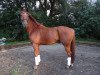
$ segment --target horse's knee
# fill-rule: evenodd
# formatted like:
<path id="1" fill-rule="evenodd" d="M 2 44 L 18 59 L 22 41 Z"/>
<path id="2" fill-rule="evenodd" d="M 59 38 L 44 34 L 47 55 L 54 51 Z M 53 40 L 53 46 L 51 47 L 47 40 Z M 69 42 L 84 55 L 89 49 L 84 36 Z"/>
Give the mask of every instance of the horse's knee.
<path id="1" fill-rule="evenodd" d="M 66 45 L 68 46 L 65 46 L 65 49 L 67 53 L 68 57 L 71 57 L 72 52 L 71 51 L 70 45 Z"/>
<path id="2" fill-rule="evenodd" d="M 39 45 L 34 43 L 33 42 L 34 54 L 36 56 L 40 55 L 39 54 Z"/>
<path id="3" fill-rule="evenodd" d="M 67 53 L 68 57 L 71 57 L 72 52 L 67 50 Z"/>
<path id="4" fill-rule="evenodd" d="M 34 54 L 36 58 L 39 54 L 39 51 L 38 50 L 34 50 Z"/>
<path id="5" fill-rule="evenodd" d="M 72 55 L 71 51 L 67 51 L 68 58 L 69 57 L 71 57 L 71 53 Z"/>

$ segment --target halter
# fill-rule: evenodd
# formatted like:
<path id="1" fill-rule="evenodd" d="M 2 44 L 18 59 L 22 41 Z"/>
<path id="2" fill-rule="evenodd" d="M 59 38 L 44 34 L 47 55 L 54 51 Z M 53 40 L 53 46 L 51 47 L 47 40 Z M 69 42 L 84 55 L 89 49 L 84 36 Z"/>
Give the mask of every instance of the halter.
<path id="1" fill-rule="evenodd" d="M 28 16 L 27 18 L 24 18 L 25 15 L 22 14 L 21 16 L 23 16 L 21 17 L 22 19 L 22 23 L 24 27 L 27 27 L 28 22 L 29 18 L 29 16 L 28 13 L 24 10 L 23 9 L 22 13 L 25 12 L 26 16 L 27 14 Z"/>

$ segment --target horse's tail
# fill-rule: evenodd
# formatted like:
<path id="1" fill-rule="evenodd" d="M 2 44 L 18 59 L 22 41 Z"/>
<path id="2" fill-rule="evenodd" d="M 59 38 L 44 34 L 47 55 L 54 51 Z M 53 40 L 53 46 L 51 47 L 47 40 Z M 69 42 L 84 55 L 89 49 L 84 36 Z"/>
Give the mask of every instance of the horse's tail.
<path id="1" fill-rule="evenodd" d="M 76 46 L 75 35 L 74 36 L 71 43 L 71 50 L 72 54 L 71 52 L 71 59 L 72 57 L 71 63 L 74 63 L 75 57 L 75 48 Z"/>

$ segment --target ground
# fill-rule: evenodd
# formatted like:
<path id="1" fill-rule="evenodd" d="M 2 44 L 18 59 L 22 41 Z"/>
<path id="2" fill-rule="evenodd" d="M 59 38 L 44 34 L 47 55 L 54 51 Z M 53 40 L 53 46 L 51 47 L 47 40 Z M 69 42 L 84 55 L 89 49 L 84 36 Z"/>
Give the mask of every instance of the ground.
<path id="1" fill-rule="evenodd" d="M 34 56 L 33 51 L 34 51 L 32 47 L 33 46 L 28 46 L 20 47 L 16 48 L 3 51 L 0 51 L 0 75 L 100 75 L 100 48 L 99 46 L 83 44 L 78 44 L 76 50 L 76 58 L 73 68 L 67 69 L 66 68 L 67 60 L 66 62 L 67 56 L 63 46 L 60 44 L 54 44 L 52 45 L 48 45 L 40 46 L 41 59 L 42 59 L 41 63 L 37 70 L 35 70 L 33 69 L 34 63 Z"/>

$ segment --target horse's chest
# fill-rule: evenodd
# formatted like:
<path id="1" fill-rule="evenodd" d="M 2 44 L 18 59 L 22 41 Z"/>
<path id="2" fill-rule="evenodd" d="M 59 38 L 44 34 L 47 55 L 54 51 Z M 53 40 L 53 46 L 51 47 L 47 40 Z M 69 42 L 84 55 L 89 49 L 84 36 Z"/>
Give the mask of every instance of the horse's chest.
<path id="1" fill-rule="evenodd" d="M 38 43 L 40 42 L 40 37 L 41 37 L 39 33 L 35 33 L 33 34 L 29 37 L 31 41 L 31 42 Z"/>

